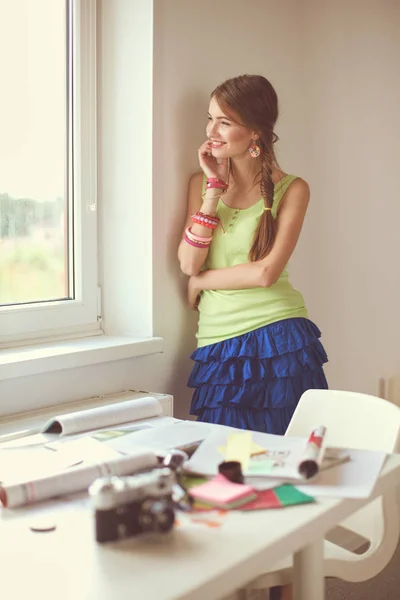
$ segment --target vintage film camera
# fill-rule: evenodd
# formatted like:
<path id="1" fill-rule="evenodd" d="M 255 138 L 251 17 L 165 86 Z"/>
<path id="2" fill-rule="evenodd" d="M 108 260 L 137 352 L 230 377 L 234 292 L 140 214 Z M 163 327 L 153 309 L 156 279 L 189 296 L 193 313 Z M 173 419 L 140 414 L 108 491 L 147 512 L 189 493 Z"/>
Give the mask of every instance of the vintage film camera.
<path id="1" fill-rule="evenodd" d="M 98 478 L 89 488 L 89 493 L 95 513 L 95 535 L 98 542 L 114 541 L 146 532 L 153 532 L 166 533 L 173 528 L 175 517 L 175 504 L 173 498 L 173 490 L 176 483 L 176 473 L 180 468 L 184 459 L 184 453 L 175 453 L 164 460 L 164 465 L 151 471 L 123 477 Z"/>

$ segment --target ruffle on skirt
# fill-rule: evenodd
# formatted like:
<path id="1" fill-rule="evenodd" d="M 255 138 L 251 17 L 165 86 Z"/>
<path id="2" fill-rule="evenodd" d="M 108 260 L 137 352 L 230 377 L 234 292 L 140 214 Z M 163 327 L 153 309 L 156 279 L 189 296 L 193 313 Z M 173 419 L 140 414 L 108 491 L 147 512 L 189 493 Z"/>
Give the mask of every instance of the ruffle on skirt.
<path id="1" fill-rule="evenodd" d="M 195 363 L 187 385 L 195 389 L 191 406 L 191 414 L 197 415 L 198 420 L 229 425 L 236 427 L 280 434 L 284 433 L 301 395 L 308 389 L 324 389 L 328 388 L 322 365 L 329 360 L 319 338 L 321 334 L 317 326 L 306 318 L 294 318 L 276 322 L 243 335 L 197 349 L 191 356 Z"/>

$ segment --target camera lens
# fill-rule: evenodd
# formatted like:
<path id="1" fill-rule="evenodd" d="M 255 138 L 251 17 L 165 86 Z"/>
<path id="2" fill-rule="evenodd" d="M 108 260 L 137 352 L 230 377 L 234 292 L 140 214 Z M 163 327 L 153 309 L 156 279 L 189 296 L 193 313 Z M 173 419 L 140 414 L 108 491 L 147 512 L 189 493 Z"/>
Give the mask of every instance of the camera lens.
<path id="1" fill-rule="evenodd" d="M 155 526 L 158 531 L 163 532 L 167 532 L 172 528 L 175 518 L 174 512 L 170 506 L 166 505 L 166 503 L 159 503 L 160 505 L 157 509 L 154 515 L 155 517 Z"/>
<path id="2" fill-rule="evenodd" d="M 143 503 L 139 516 L 139 522 L 143 530 L 150 531 L 168 532 L 173 527 L 175 516 L 173 509 L 167 502 L 158 500 L 150 501 L 149 500 Z"/>

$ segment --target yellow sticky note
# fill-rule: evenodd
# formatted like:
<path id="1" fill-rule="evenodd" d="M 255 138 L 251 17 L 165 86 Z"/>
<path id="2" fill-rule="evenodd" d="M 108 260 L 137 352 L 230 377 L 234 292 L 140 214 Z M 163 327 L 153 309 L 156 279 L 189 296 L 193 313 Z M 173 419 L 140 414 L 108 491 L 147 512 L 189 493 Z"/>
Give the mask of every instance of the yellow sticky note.
<path id="1" fill-rule="evenodd" d="M 263 447 L 259 445 L 254 442 L 252 442 L 251 449 L 251 456 L 262 454 L 266 452 L 266 449 Z"/>
<path id="2" fill-rule="evenodd" d="M 265 448 L 259 445 L 252 441 L 251 446 L 251 451 L 250 455 L 253 456 L 263 454 L 267 451 L 266 450 Z M 218 451 L 225 457 L 226 455 L 226 450 L 227 446 L 220 446 L 222 447 L 218 447 Z"/>
<path id="3" fill-rule="evenodd" d="M 251 455 L 253 442 L 252 441 L 252 432 L 247 431 L 236 434 L 231 434 L 228 436 L 226 446 L 218 448 L 219 452 L 224 455 L 225 461 L 236 461 L 241 462 L 242 468 L 246 468 L 248 464 Z"/>

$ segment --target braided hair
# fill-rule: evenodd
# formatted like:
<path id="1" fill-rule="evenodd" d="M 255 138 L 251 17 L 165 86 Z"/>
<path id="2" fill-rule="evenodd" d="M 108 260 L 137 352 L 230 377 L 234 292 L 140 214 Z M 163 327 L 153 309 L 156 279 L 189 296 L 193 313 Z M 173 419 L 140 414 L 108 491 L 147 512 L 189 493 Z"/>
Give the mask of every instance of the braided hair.
<path id="1" fill-rule="evenodd" d="M 227 114 L 234 112 L 240 119 L 242 124 L 258 133 L 256 143 L 260 149 L 260 155 L 258 159 L 260 163 L 260 171 L 254 184 L 260 184 L 261 194 L 264 200 L 264 207 L 269 210 L 264 210 L 260 218 L 249 253 L 250 261 L 262 260 L 271 250 L 276 236 L 276 224 L 271 212 L 274 196 L 274 185 L 272 179 L 272 167 L 276 160 L 274 146 L 278 138 L 274 132 L 274 127 L 278 117 L 278 100 L 276 92 L 270 82 L 261 75 L 242 75 L 223 82 L 210 94 Z"/>

